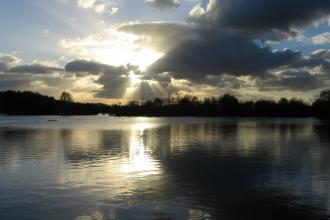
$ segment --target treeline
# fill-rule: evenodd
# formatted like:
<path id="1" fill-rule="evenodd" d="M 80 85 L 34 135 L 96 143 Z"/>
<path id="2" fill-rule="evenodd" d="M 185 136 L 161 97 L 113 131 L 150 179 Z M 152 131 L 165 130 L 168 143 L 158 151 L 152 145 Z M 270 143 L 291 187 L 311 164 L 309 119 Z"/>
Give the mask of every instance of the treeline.
<path id="1" fill-rule="evenodd" d="M 179 97 L 174 101 L 155 99 L 154 101 L 140 102 L 133 101 L 128 103 L 127 105 L 116 105 L 112 106 L 112 113 L 116 115 L 132 115 L 137 116 L 141 115 L 146 116 L 247 116 L 282 117 L 309 117 L 312 113 L 311 106 L 300 100 L 292 99 L 293 100 L 282 99 L 278 102 L 267 100 L 241 102 L 232 95 L 227 94 L 218 98 L 208 98 L 200 101 L 198 98 L 189 96 Z"/>
<path id="2" fill-rule="evenodd" d="M 142 102 L 132 101 L 125 105 L 115 105 L 111 107 L 112 114 L 126 116 L 124 115 L 139 116 L 224 116 L 228 117 L 232 116 L 255 117 L 306 117 L 329 118 L 330 106 L 330 90 L 323 90 L 313 103 L 307 103 L 299 99 L 290 99 L 282 98 L 278 101 L 269 100 L 247 101 L 240 101 L 234 95 L 226 94 L 217 98 L 206 98 L 200 101 L 197 97 L 191 96 L 186 96 L 182 97 L 178 96 L 171 96 L 165 100 L 157 99 L 150 101 Z"/>
<path id="3" fill-rule="evenodd" d="M 266 117 L 308 117 L 329 118 L 330 106 L 330 90 L 326 90 L 321 92 L 318 98 L 312 103 L 307 103 L 298 99 L 289 99 L 283 98 L 276 102 L 271 100 L 245 101 L 241 101 L 232 95 L 226 94 L 218 98 L 206 98 L 201 100 L 193 96 L 170 96 L 166 99 L 158 99 L 147 101 L 131 101 L 127 104 L 123 105 L 87 104 L 73 102 L 69 99 L 57 100 L 54 98 L 30 92 L 22 92 L 12 91 L 0 92 L 0 112 L 4 114 L 21 115 L 56 115 L 60 114 L 67 115 L 76 115 L 107 114 L 119 116 L 223 116 Z"/>
<path id="4" fill-rule="evenodd" d="M 28 92 L 12 91 L 7 91 L 3 92 L 0 92 L 0 113 L 4 114 L 13 115 L 92 115 L 102 113 L 109 113 L 110 107 L 106 105 L 102 104 L 90 104 L 76 103 L 72 101 L 68 101 L 56 100 L 55 98 L 41 95 L 40 94 L 27 91 Z"/>

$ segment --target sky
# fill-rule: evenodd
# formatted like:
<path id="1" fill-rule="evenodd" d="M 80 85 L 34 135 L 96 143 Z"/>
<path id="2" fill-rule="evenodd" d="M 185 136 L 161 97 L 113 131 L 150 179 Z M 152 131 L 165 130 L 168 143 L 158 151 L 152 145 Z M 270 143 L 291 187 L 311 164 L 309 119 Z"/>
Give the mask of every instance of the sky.
<path id="1" fill-rule="evenodd" d="M 64 91 L 70 92 L 76 101 L 113 103 L 131 100 L 143 100 L 166 97 L 170 94 L 189 95 L 200 97 L 217 97 L 229 92 L 242 100 L 291 98 L 296 97 L 310 102 L 321 90 L 330 88 L 330 0 L 292 0 L 288 1 L 268 0 L 74 0 L 0 0 L 0 90 L 28 90 L 51 96 L 58 97 Z"/>

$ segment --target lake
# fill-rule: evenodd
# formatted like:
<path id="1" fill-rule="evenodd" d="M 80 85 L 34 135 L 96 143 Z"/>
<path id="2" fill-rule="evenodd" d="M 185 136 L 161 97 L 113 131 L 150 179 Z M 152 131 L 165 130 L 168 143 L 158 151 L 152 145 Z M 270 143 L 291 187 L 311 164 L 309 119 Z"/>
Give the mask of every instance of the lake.
<path id="1" fill-rule="evenodd" d="M 61 219 L 76 220 L 135 219 L 311 219 L 327 219 L 330 214 L 330 123 L 314 119 L 228 118 L 160 118 L 92 116 L 48 116 L 36 117 L 14 116 L 0 116 L 0 219 Z"/>

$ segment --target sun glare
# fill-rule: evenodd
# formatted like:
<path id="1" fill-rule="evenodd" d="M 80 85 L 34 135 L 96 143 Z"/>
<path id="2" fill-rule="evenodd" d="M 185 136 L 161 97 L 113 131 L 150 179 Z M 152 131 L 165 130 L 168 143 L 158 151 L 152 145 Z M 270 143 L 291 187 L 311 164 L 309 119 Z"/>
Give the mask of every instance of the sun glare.
<path id="1" fill-rule="evenodd" d="M 161 58 L 162 54 L 156 52 L 150 49 L 146 48 L 145 49 L 141 49 L 136 55 L 137 55 L 134 61 L 140 67 L 141 71 L 145 71 L 149 65 L 150 65 L 160 58 Z"/>
<path id="2" fill-rule="evenodd" d="M 131 86 L 135 86 L 141 82 L 141 80 L 139 76 L 134 73 L 134 71 L 130 71 L 129 76 L 131 84 Z"/>
<path id="3" fill-rule="evenodd" d="M 132 173 L 138 174 L 140 176 L 146 176 L 160 173 L 159 172 L 159 166 L 157 162 L 149 155 L 148 148 L 145 144 L 144 136 L 146 129 L 150 128 L 151 124 L 144 122 L 140 122 L 133 126 L 129 144 L 129 157 L 128 162 L 124 164 L 123 169 L 124 172 L 129 174 Z"/>
<path id="4" fill-rule="evenodd" d="M 141 39 L 136 35 L 124 33 L 116 30 L 116 26 L 112 28 L 108 29 L 99 34 L 95 34 L 84 38 L 79 38 L 71 39 L 65 38 L 60 41 L 63 48 L 69 49 L 72 54 L 80 57 L 88 59 L 92 59 L 103 63 L 116 66 L 125 65 L 129 64 L 138 66 L 141 71 L 145 71 L 147 67 L 153 63 L 158 59 L 162 57 L 163 54 L 157 52 L 152 49 L 147 47 L 140 43 Z"/>

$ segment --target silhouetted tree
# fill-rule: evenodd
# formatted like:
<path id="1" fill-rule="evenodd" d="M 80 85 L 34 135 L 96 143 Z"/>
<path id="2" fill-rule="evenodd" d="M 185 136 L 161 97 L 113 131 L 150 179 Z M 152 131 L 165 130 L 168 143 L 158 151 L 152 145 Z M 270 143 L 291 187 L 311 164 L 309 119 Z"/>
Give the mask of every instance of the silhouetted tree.
<path id="1" fill-rule="evenodd" d="M 52 97 L 44 96 L 37 93 L 29 92 L 9 91 L 4 92 L 0 92 L 0 113 L 6 114 L 17 115 L 57 115 L 61 114 L 66 115 L 86 115 L 102 113 L 110 113 L 111 111 L 110 106 L 103 104 L 88 104 L 69 102 L 65 101 L 57 100 Z"/>
<path id="2" fill-rule="evenodd" d="M 287 106 L 289 103 L 288 99 L 284 98 L 281 98 L 278 102 L 279 105 L 282 106 Z"/>
<path id="3" fill-rule="evenodd" d="M 48 114 L 83 115 L 103 113 L 120 116 L 238 116 L 291 117 L 308 117 L 315 116 L 319 118 L 329 118 L 330 106 L 330 90 L 326 90 L 321 92 L 319 96 L 312 105 L 306 103 L 298 99 L 290 99 L 282 98 L 277 102 L 270 100 L 265 100 L 240 102 L 234 95 L 226 94 L 219 98 L 207 98 L 200 100 L 196 97 L 187 95 L 183 96 L 176 94 L 164 100 L 160 99 L 150 100 L 144 102 L 140 101 L 131 101 L 124 105 L 118 104 L 109 106 L 102 104 L 86 104 L 73 102 L 72 96 L 68 93 L 63 93 L 60 100 L 55 100 L 54 98 L 31 92 L 22 92 L 14 91 L 0 92 L 0 113 L 9 114 L 43 115 Z"/>
<path id="4" fill-rule="evenodd" d="M 321 101 L 330 103 L 330 89 L 325 90 L 321 91 L 321 92 L 319 96 L 319 100 Z"/>
<path id="5" fill-rule="evenodd" d="M 73 102 L 74 101 L 71 94 L 67 92 L 62 92 L 61 96 L 60 97 L 60 101 L 69 102 Z"/>
<path id="6" fill-rule="evenodd" d="M 239 103 L 238 99 L 234 96 L 229 94 L 225 94 L 220 98 L 219 99 L 220 110 L 223 115 L 236 115 L 239 110 Z"/>
<path id="7" fill-rule="evenodd" d="M 259 100 L 255 103 L 254 108 L 254 114 L 262 116 L 267 117 L 276 116 L 274 115 L 278 114 L 276 107 L 276 102 L 275 102 L 271 100 Z"/>
<path id="8" fill-rule="evenodd" d="M 320 92 L 319 97 L 318 97 L 313 104 L 313 111 L 315 116 L 321 118 L 325 118 L 329 119 L 330 117 L 330 89 L 328 89 Z"/>
<path id="9" fill-rule="evenodd" d="M 161 107 L 163 105 L 164 101 L 162 99 L 158 98 L 154 99 L 154 100 L 153 104 L 154 102 L 154 106 L 159 107 Z"/>

